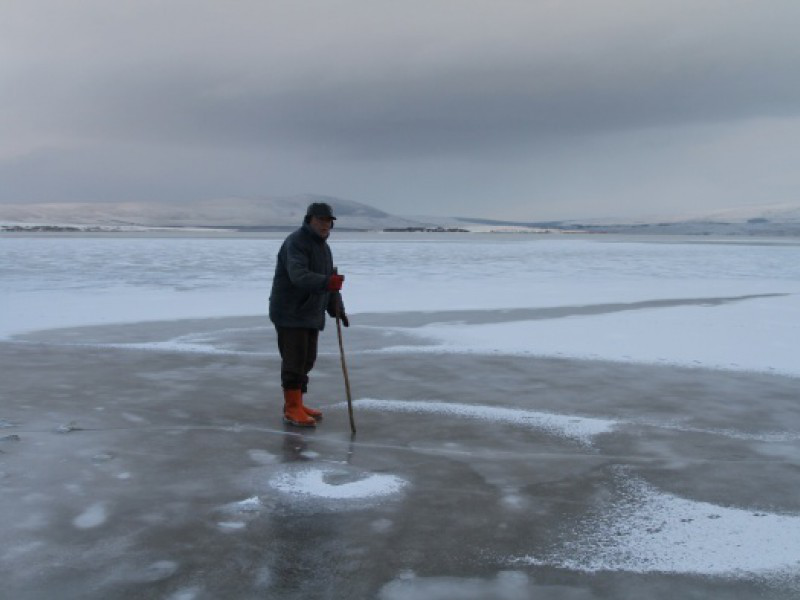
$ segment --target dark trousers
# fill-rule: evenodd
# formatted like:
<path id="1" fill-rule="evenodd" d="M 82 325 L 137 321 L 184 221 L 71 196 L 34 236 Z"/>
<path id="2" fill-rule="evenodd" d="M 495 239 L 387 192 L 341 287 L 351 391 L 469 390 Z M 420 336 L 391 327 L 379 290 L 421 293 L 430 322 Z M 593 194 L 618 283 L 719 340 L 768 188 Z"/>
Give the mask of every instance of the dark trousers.
<path id="1" fill-rule="evenodd" d="M 300 389 L 306 394 L 309 380 L 308 374 L 313 367 L 317 356 L 319 330 L 315 329 L 276 327 L 279 351 L 282 359 L 281 368 L 281 382 L 284 389 Z"/>

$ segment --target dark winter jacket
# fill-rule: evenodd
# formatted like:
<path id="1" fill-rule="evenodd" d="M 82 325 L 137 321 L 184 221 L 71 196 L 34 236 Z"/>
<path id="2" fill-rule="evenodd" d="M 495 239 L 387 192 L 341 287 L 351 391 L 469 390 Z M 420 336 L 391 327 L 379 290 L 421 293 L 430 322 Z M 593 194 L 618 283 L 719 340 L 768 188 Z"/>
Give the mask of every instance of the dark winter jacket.
<path id="1" fill-rule="evenodd" d="M 333 318 L 336 314 L 337 303 L 341 303 L 340 293 L 327 291 L 328 280 L 333 272 L 333 262 L 331 252 L 326 240 L 319 236 L 307 223 L 288 236 L 279 250 L 269 303 L 269 318 L 278 327 L 324 329 L 326 310 Z M 345 309 L 342 305 L 341 310 L 343 315 Z"/>

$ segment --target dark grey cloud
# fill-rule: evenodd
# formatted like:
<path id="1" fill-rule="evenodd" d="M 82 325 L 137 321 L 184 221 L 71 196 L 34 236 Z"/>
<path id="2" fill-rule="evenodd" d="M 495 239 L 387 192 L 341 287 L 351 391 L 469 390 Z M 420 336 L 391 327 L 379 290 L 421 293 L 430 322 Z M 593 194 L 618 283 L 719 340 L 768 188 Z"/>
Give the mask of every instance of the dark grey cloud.
<path id="1" fill-rule="evenodd" d="M 728 153 L 740 172 L 759 163 L 744 150 L 759 130 L 746 123 L 785 122 L 790 132 L 800 117 L 800 50 L 794 26 L 800 19 L 800 3 L 785 1 L 572 2 L 499 0 L 492 2 L 157 2 L 81 2 L 79 7 L 13 1 L 0 8 L 0 51 L 9 58 L 0 68 L 4 92 L 0 99 L 0 174 L 6 182 L 0 200 L 127 197 L 132 193 L 165 197 L 228 194 L 314 191 L 358 195 L 396 212 L 438 201 L 444 212 L 452 212 L 453 198 L 479 212 L 481 200 L 507 198 L 509 212 L 559 201 L 563 207 L 629 210 L 635 196 L 645 203 L 649 185 L 625 168 L 635 162 L 640 173 L 656 173 L 665 161 L 676 164 L 672 178 L 660 182 L 657 190 L 673 189 L 703 197 L 709 206 L 727 202 L 726 191 L 681 165 L 683 156 L 702 154 L 710 145 Z M 786 195 L 798 191 L 795 175 L 788 170 L 772 174 L 771 185 Z M 714 157 L 706 152 L 703 163 L 714 172 Z M 789 142 L 778 137 L 775 152 Z M 580 186 L 571 173 L 584 172 Z"/>

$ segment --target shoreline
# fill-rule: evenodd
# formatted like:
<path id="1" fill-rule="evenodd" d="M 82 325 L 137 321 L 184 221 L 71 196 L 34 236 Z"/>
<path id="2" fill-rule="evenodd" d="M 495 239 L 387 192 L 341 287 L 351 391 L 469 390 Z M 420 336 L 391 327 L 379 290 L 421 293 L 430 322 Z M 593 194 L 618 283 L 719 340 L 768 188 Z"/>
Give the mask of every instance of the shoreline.
<path id="1" fill-rule="evenodd" d="M 479 231 L 466 233 L 462 232 L 398 232 L 337 230 L 331 242 L 354 240 L 411 242 L 418 241 L 462 242 L 480 240 L 519 241 L 554 240 L 576 240 L 608 242 L 713 244 L 786 246 L 800 246 L 800 235 L 684 234 L 607 233 L 578 231 L 548 232 L 515 232 L 503 231 L 489 232 Z M 4 239 L 202 239 L 283 240 L 293 228 L 288 228 L 284 231 L 270 231 L 256 232 L 249 231 L 177 229 L 173 230 L 117 231 L 34 232 L 0 231 L 0 240 Z"/>

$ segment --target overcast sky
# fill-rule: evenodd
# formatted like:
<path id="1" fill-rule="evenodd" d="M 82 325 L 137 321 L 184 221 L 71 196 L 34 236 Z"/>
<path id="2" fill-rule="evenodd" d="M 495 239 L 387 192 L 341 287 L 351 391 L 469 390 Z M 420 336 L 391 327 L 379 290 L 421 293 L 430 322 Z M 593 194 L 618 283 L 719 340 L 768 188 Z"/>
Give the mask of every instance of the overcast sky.
<path id="1" fill-rule="evenodd" d="M 519 0 L 358 0 L 177 0 L 1 0 L 0 5 L 0 202 L 185 201 L 223 197 L 320 193 L 361 201 L 396 214 L 455 215 L 523 219 L 661 215 L 800 200 L 800 4 L 797 0 Z"/>

